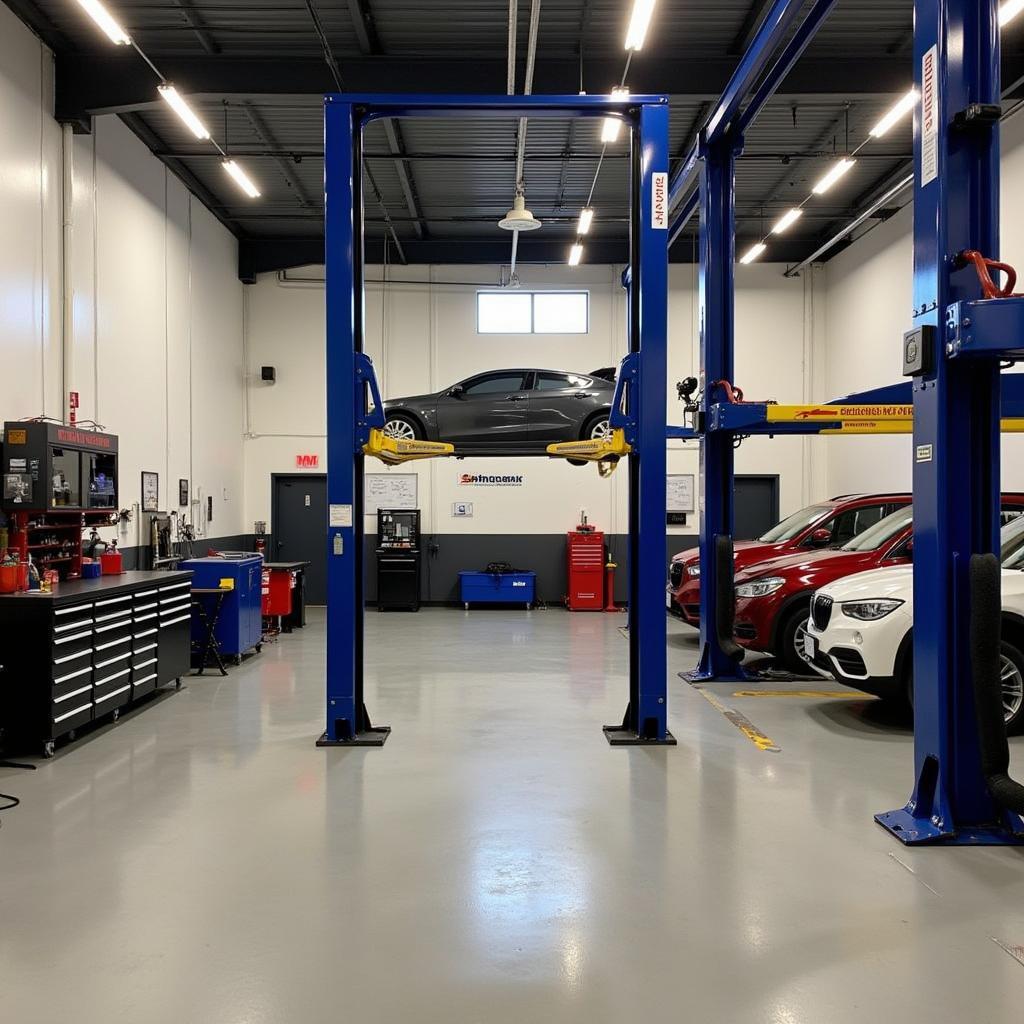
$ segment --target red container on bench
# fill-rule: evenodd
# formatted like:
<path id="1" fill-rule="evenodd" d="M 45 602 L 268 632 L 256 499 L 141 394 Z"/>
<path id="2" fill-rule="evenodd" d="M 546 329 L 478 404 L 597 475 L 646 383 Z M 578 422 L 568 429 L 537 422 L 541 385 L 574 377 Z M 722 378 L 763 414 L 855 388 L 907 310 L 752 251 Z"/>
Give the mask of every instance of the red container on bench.
<path id="1" fill-rule="evenodd" d="M 101 554 L 100 559 L 103 575 L 115 575 L 123 573 L 123 562 L 121 553 L 117 551 Z"/>
<path id="2" fill-rule="evenodd" d="M 21 573 L 19 563 L 7 566 L 0 566 L 0 593 L 6 594 L 18 592 L 19 587 L 20 577 Z"/>

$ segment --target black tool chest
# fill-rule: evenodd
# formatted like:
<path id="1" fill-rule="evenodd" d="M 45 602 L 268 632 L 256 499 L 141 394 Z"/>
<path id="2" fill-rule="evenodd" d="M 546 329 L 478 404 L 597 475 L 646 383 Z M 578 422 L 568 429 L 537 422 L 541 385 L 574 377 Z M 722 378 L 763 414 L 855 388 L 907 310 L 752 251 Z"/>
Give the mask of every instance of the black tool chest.
<path id="1" fill-rule="evenodd" d="M 52 594 L 0 595 L 0 727 L 13 746 L 39 745 L 46 756 L 53 753 L 54 741 L 95 720 L 116 716 L 122 707 L 188 674 L 190 661 L 191 589 L 190 572 L 129 572 L 116 576 L 62 583 Z"/>

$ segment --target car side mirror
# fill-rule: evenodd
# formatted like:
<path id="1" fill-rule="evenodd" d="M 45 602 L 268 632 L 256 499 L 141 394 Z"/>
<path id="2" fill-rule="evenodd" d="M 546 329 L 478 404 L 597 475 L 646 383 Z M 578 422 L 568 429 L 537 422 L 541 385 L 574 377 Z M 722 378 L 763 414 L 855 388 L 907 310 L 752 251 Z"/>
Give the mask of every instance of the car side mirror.
<path id="1" fill-rule="evenodd" d="M 456 384 L 450 388 L 448 392 L 449 396 L 454 397 L 460 397 L 464 392 L 464 387 L 460 384 Z"/>
<path id="2" fill-rule="evenodd" d="M 913 555 L 914 543 L 912 538 L 908 540 L 904 546 L 904 553 L 906 557 L 912 559 Z"/>
<path id="3" fill-rule="evenodd" d="M 830 543 L 832 539 L 832 535 L 831 530 L 824 528 L 819 528 L 812 532 L 809 539 L 812 546 L 821 547 Z"/>

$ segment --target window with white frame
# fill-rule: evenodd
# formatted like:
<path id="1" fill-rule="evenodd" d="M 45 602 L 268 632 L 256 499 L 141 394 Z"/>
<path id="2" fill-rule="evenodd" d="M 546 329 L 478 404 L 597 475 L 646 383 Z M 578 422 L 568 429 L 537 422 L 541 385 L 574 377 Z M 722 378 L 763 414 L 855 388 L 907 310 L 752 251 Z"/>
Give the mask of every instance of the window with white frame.
<path id="1" fill-rule="evenodd" d="M 534 292 L 512 291 L 482 291 L 477 293 L 477 332 L 481 334 L 587 334 L 589 329 L 589 293 L 585 291 L 542 291 Z"/>

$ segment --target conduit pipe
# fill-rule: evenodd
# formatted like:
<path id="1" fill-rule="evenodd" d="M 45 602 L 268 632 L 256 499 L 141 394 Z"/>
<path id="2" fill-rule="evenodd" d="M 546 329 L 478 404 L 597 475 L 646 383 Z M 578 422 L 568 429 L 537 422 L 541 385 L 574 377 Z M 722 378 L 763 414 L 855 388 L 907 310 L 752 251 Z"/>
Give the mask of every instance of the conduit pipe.
<path id="1" fill-rule="evenodd" d="M 62 127 L 62 244 L 61 279 L 62 310 L 61 325 L 61 370 L 62 404 L 61 419 L 67 421 L 70 401 L 70 393 L 73 389 L 74 333 L 74 300 L 72 259 L 73 221 L 73 130 L 70 124 L 64 123 Z"/>
<path id="2" fill-rule="evenodd" d="M 526 65 L 523 95 L 531 95 L 535 67 L 541 0 L 531 0 L 531 6 Z M 516 196 L 525 194 L 524 169 L 525 150 L 528 118 L 520 117 L 518 127 L 515 174 L 515 192 Z M 517 27 L 516 20 L 517 7 L 516 0 L 510 0 L 509 29 L 509 63 L 508 74 L 509 96 L 515 92 L 515 62 Z M 510 284 L 515 277 L 518 247 L 518 231 L 513 231 L 510 265 Z"/>

